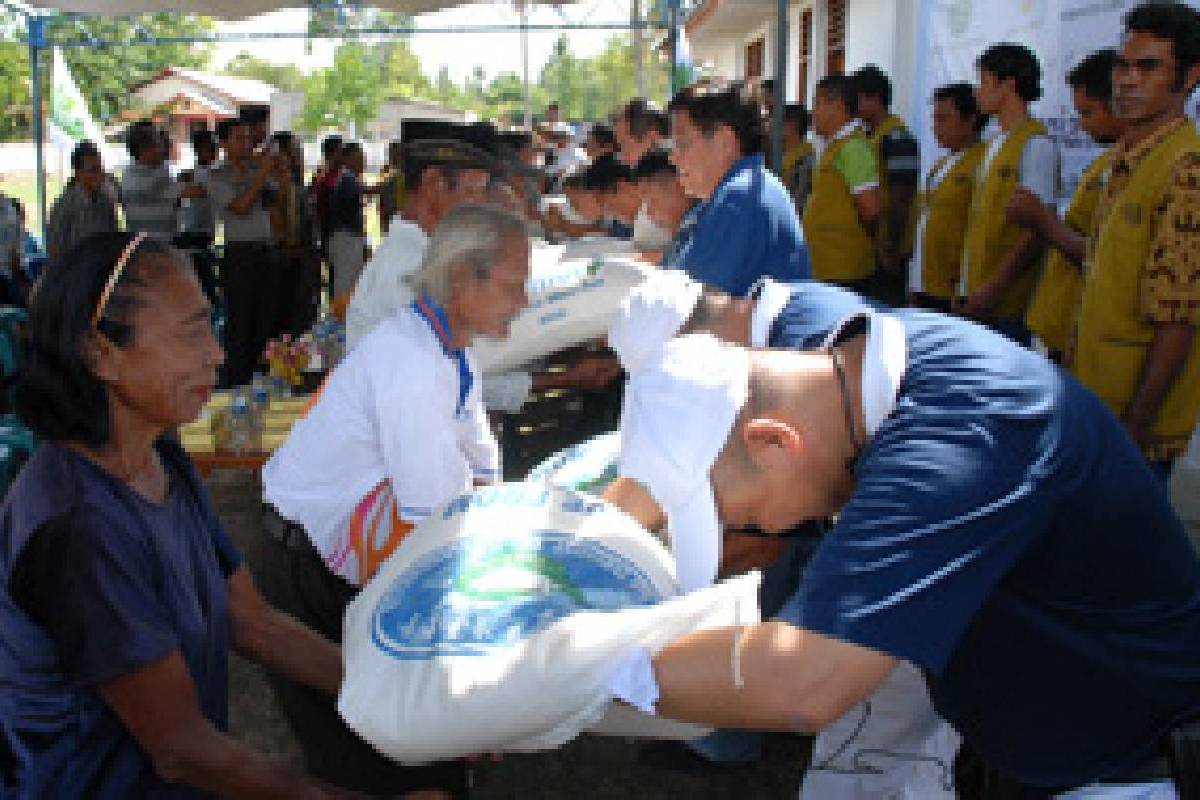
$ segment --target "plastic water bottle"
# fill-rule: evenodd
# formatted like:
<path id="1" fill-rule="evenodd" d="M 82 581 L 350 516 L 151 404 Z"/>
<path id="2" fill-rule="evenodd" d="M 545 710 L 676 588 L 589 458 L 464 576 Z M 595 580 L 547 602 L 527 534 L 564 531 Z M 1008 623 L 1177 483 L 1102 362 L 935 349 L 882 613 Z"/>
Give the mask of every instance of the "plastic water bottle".
<path id="1" fill-rule="evenodd" d="M 229 449 L 235 454 L 244 454 L 252 451 L 254 447 L 255 432 L 252 417 L 250 401 L 244 394 L 239 393 L 234 396 L 230 406 L 229 429 Z"/>

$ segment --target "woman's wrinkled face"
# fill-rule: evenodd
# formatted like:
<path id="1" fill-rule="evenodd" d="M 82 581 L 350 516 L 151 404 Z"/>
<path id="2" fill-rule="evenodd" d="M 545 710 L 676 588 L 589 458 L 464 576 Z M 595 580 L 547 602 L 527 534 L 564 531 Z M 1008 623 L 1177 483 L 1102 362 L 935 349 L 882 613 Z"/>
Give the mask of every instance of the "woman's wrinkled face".
<path id="1" fill-rule="evenodd" d="M 119 404 L 145 423 L 165 430 L 194 420 L 211 395 L 217 380 L 217 370 L 224 359 L 224 354 L 214 335 L 210 321 L 210 306 L 191 268 L 171 256 L 158 255 L 152 258 L 171 258 L 173 263 L 148 269 L 148 285 L 134 290 L 140 293 L 140 304 L 134 308 L 130 322 L 133 331 L 132 340 L 123 348 L 106 344 L 98 348 L 96 374 L 108 385 L 113 404 Z"/>

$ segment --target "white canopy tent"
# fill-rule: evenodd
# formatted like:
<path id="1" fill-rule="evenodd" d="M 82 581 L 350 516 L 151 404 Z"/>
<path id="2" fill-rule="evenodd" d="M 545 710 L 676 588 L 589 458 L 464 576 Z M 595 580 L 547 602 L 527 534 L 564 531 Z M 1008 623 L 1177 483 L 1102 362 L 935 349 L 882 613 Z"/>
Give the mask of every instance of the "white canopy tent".
<path id="1" fill-rule="evenodd" d="M 315 4 L 293 0 L 24 0 L 20 3 L 14 2 L 14 6 L 24 5 L 30 9 L 88 14 L 127 15 L 168 11 L 184 13 L 194 13 L 229 20 L 241 19 L 272 11 L 289 8 L 307 8 Z M 469 4 L 479 0 L 372 0 L 370 6 L 412 14 L 426 13 Z M 560 4 L 561 0 L 547 4 Z"/>

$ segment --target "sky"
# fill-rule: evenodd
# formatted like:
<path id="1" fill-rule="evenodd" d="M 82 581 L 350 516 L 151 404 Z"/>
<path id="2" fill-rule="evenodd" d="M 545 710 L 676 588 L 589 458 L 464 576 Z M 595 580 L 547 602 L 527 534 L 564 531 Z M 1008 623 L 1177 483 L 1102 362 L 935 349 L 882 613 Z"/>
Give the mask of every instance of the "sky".
<path id="1" fill-rule="evenodd" d="M 478 65 L 483 66 L 489 78 L 504 70 L 521 75 L 520 37 L 516 31 L 488 33 L 449 33 L 416 35 L 410 39 L 410 45 L 421 61 L 423 70 L 431 77 L 435 77 L 442 65 L 448 66 L 452 79 L 461 82 Z M 214 66 L 220 66 L 244 50 L 275 63 L 296 63 L 305 72 L 330 64 L 337 40 L 313 40 L 309 53 L 304 39 L 274 39 L 249 42 L 230 42 L 217 44 L 214 54 Z M 546 7 L 534 7 L 530 14 L 530 24 L 583 23 L 622 23 L 629 18 L 629 0 L 584 0 L 561 11 Z M 520 19 L 506 1 L 460 7 L 417 17 L 415 27 L 439 27 L 492 24 L 516 24 Z M 242 21 L 219 23 L 221 33 L 247 33 L 267 31 L 304 31 L 308 13 L 301 9 L 274 12 Z M 530 79 L 535 81 L 560 33 L 556 31 L 530 31 Z M 615 30 L 581 31 L 567 31 L 573 53 L 581 57 L 596 55 Z"/>

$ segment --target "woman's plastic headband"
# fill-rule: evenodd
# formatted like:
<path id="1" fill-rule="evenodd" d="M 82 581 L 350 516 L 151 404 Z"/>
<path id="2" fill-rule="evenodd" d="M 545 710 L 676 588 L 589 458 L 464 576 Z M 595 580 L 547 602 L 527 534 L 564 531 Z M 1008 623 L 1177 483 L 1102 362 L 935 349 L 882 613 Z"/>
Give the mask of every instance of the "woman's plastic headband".
<path id="1" fill-rule="evenodd" d="M 112 294 L 124 271 L 127 264 L 138 247 L 146 237 L 146 233 L 142 232 L 136 234 L 122 251 L 111 272 L 100 295 L 92 317 L 91 323 L 93 328 L 97 327 L 106 309 Z"/>

